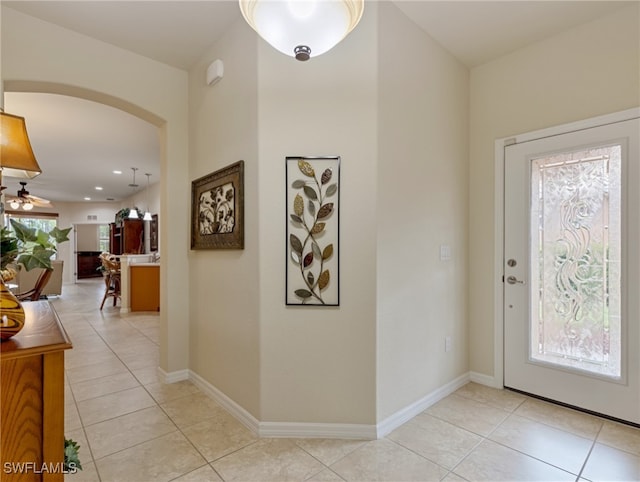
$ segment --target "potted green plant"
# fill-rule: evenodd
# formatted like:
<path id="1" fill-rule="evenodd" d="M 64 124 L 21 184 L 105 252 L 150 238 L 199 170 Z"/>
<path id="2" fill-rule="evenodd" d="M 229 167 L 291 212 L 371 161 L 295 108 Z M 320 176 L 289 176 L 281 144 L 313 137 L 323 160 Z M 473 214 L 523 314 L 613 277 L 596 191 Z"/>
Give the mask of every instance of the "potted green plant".
<path id="1" fill-rule="evenodd" d="M 74 473 L 78 470 L 83 470 L 81 463 L 79 459 L 79 453 L 80 445 L 76 442 L 74 440 L 65 438 L 64 453 L 64 467 L 65 471 L 70 473 Z"/>
<path id="2" fill-rule="evenodd" d="M 2 227 L 0 238 L 1 252 L 0 268 L 3 272 L 12 264 L 20 264 L 28 271 L 35 268 L 51 269 L 51 257 L 56 254 L 58 244 L 69 240 L 68 236 L 72 228 L 60 229 L 56 227 L 49 231 L 30 228 L 14 219 L 10 219 L 13 231 L 12 233 L 8 228 Z"/>
<path id="3" fill-rule="evenodd" d="M 11 218 L 12 231 L 3 227 L 0 232 L 0 339 L 5 340 L 18 333 L 24 325 L 24 311 L 19 300 L 4 284 L 15 276 L 16 265 L 22 265 L 26 271 L 36 268 L 41 268 L 45 270 L 38 281 L 44 286 L 50 277 L 52 270 L 51 258 L 57 251 L 57 244 L 67 241 L 70 228 L 60 230 L 56 227 L 49 231 L 30 228 Z"/>

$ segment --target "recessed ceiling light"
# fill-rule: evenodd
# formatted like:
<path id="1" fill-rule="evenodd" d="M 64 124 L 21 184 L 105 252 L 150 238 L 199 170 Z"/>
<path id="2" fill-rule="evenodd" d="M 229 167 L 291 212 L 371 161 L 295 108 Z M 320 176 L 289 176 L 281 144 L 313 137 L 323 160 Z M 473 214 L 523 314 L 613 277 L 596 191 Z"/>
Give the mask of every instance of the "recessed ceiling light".
<path id="1" fill-rule="evenodd" d="M 96 190 L 100 191 L 104 189 L 100 186 L 96 186 L 95 189 Z"/>
<path id="2" fill-rule="evenodd" d="M 84 197 L 84 200 L 89 201 L 92 199 L 89 197 Z"/>
<path id="3" fill-rule="evenodd" d="M 113 173 L 116 174 L 122 174 L 122 171 L 118 170 L 114 170 Z"/>

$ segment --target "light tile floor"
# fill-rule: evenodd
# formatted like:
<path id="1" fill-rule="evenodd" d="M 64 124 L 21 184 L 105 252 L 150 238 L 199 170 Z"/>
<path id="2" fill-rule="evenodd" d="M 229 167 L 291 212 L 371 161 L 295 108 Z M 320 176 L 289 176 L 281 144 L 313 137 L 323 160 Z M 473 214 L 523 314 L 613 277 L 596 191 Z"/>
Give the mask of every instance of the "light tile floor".
<path id="1" fill-rule="evenodd" d="M 155 375 L 158 364 L 158 315 L 149 313 L 120 315 L 118 307 L 106 306 L 102 312 L 98 309 L 103 287 L 101 280 L 64 285 L 63 297 L 52 300 L 75 347 L 66 353 L 66 436 L 78 441 L 84 470 L 66 478 L 72 481 L 253 481 L 461 481 L 576 481 L 640 480 L 640 430 L 522 396 L 512 392 L 492 389 L 471 383 L 427 409 L 383 439 L 372 441 L 305 439 L 259 439 L 189 381 L 164 386 Z"/>

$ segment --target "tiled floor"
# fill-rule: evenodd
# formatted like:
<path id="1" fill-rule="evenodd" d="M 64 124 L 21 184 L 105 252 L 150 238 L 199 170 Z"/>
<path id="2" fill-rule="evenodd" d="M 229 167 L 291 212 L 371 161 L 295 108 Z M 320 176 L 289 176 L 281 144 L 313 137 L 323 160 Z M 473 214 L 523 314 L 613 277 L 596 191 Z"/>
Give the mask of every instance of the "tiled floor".
<path id="1" fill-rule="evenodd" d="M 163 386 L 155 376 L 158 363 L 158 316 L 153 314 L 120 315 L 119 309 L 107 305 L 101 313 L 98 309 L 103 285 L 100 280 L 64 286 L 62 298 L 52 300 L 75 347 L 66 354 L 66 436 L 78 441 L 84 470 L 66 478 L 72 481 L 266 481 L 373 481 L 480 480 L 489 481 L 640 480 L 640 430 L 614 423 L 515 394 L 471 383 L 439 402 L 381 440 L 369 441 L 304 439 L 258 439 L 189 381 Z"/>

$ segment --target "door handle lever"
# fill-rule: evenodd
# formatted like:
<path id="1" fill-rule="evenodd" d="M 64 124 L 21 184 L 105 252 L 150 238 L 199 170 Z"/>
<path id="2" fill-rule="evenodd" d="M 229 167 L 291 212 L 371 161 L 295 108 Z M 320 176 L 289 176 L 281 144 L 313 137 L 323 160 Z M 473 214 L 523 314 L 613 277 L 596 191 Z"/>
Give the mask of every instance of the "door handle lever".
<path id="1" fill-rule="evenodd" d="M 525 284 L 525 282 L 521 280 L 519 280 L 514 276 L 508 276 L 506 280 L 507 282 L 508 283 L 513 285 L 516 284 Z"/>

